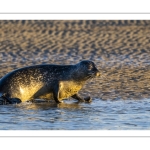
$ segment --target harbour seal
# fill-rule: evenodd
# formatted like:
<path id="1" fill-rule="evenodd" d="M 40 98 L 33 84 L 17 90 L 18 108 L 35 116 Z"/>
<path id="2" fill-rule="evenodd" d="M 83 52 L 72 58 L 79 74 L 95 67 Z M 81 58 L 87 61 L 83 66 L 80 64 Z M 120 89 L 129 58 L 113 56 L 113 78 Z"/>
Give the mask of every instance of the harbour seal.
<path id="1" fill-rule="evenodd" d="M 74 65 L 54 65 L 52 64 L 38 65 L 26 67 L 15 70 L 7 74 L 3 77 L 0 80 L 0 104 L 9 104 L 18 103 L 39 98 L 40 99 L 45 99 L 47 100 L 54 99 L 56 103 L 61 103 L 63 99 L 70 97 L 74 98 L 80 102 L 90 101 L 91 99 L 90 97 L 82 98 L 78 95 L 78 92 L 83 86 L 88 79 L 93 78 L 97 76 L 101 76 L 99 71 L 94 63 L 94 62 L 88 60 L 84 60 Z"/>

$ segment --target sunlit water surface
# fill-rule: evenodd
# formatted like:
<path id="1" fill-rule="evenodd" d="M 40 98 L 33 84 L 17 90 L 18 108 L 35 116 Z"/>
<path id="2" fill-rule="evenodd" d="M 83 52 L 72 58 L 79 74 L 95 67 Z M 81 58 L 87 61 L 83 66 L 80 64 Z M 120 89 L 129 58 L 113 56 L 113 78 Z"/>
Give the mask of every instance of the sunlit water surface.
<path id="1" fill-rule="evenodd" d="M 92 103 L 84 103 L 78 104 L 74 101 L 66 101 L 62 104 L 57 105 L 54 103 L 39 103 L 35 104 L 31 103 L 22 103 L 17 105 L 13 105 L 1 106 L 0 119 L 0 129 L 3 130 L 10 130 L 8 129 L 15 130 L 96 130 L 105 130 L 103 129 L 112 130 L 135 130 L 150 129 L 150 116 L 149 118 L 150 110 L 150 99 L 138 100 L 121 100 L 113 101 L 111 100 L 103 101 L 99 99 L 94 99 Z"/>

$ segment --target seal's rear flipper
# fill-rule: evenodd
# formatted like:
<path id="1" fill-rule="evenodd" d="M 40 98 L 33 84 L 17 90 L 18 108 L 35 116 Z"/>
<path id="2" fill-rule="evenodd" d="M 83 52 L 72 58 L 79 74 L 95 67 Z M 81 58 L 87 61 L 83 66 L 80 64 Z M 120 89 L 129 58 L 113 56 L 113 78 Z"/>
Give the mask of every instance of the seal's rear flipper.
<path id="1" fill-rule="evenodd" d="M 8 94 L 6 93 L 2 93 L 4 94 L 0 93 L 0 105 L 14 104 L 22 103 L 20 102 L 22 101 L 18 98 L 10 98 Z"/>
<path id="2" fill-rule="evenodd" d="M 2 95 L 4 94 L 0 93 L 0 97 L 2 97 Z"/>
<path id="3" fill-rule="evenodd" d="M 7 103 L 6 99 L 5 99 L 2 97 L 0 97 L 0 105 L 7 105 Z"/>
<path id="4" fill-rule="evenodd" d="M 7 103 L 5 99 L 2 97 L 3 95 L 4 94 L 0 93 L 0 105 L 5 105 Z"/>

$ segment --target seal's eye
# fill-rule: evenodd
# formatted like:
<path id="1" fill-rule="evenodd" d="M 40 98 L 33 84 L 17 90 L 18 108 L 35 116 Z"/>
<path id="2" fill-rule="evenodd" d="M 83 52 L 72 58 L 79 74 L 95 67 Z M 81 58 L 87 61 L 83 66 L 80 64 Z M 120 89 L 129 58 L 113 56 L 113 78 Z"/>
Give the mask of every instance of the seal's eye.
<path id="1" fill-rule="evenodd" d="M 93 68 L 92 64 L 91 66 L 90 64 L 88 67 L 88 70 L 92 70 Z"/>

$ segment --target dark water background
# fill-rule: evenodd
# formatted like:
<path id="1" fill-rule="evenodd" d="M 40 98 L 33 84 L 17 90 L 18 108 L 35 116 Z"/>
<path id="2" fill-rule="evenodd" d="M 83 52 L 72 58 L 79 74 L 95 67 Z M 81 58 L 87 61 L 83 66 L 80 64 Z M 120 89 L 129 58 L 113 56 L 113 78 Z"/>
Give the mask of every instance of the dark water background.
<path id="1" fill-rule="evenodd" d="M 24 20 L 4 21 L 0 20 L 0 77 L 13 70 L 22 67 L 39 64 L 75 64 L 84 59 L 88 59 L 94 61 L 97 65 L 102 74 L 102 77 L 89 81 L 80 92 L 81 96 L 90 95 L 93 99 L 92 104 L 84 103 L 78 104 L 71 99 L 65 100 L 63 104 L 56 105 L 55 103 L 43 103 L 35 104 L 27 102 L 15 105 L 0 106 L 0 130 L 54 130 L 92 130 L 96 129 L 101 130 L 141 130 L 150 129 L 150 74 L 150 20 L 127 20 L 97 21 L 93 20 L 63 21 L 45 21 Z"/>

